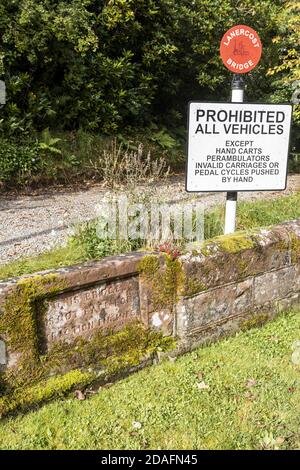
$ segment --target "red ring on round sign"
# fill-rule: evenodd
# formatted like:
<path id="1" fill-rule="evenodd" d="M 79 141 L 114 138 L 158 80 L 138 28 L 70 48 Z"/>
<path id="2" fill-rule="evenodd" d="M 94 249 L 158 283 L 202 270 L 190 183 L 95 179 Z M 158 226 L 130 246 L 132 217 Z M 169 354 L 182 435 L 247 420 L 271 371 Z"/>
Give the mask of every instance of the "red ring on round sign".
<path id="1" fill-rule="evenodd" d="M 224 35 L 221 41 L 220 48 L 220 55 L 225 66 L 232 72 L 240 74 L 248 73 L 256 67 L 260 60 L 262 52 L 262 45 L 259 36 L 255 30 L 245 25 L 236 25 L 228 30 Z"/>

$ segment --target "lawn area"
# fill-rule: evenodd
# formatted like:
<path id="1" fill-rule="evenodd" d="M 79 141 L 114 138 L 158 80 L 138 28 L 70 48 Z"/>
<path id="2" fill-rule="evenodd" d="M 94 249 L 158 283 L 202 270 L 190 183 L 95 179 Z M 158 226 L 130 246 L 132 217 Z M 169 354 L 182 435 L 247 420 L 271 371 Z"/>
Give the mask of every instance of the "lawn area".
<path id="1" fill-rule="evenodd" d="M 99 239 L 96 234 L 96 226 L 93 221 L 84 224 L 76 229 L 78 230 L 66 246 L 57 248 L 34 257 L 14 261 L 0 266 L 0 281 L 6 279 L 49 269 L 57 268 L 85 262 L 85 261 L 101 259 L 102 257 L 142 249 L 144 245 L 142 241 L 119 241 Z M 300 191 L 290 196 L 279 197 L 273 200 L 262 200 L 251 202 L 243 202 L 238 203 L 237 224 L 237 230 L 245 230 L 267 226 L 294 219 L 300 218 Z M 204 231 L 205 239 L 211 238 L 223 233 L 224 219 L 224 206 L 218 206 L 205 214 Z"/>
<path id="2" fill-rule="evenodd" d="M 300 366 L 292 363 L 293 343 L 300 338 L 300 312 L 289 312 L 262 327 L 242 332 L 235 336 L 185 355 L 175 361 L 168 360 L 137 373 L 107 388 L 101 388 L 98 393 L 88 400 L 82 401 L 72 398 L 56 401 L 26 415 L 8 419 L 0 423 L 0 449 L 230 449 L 292 449 L 300 447 Z"/>

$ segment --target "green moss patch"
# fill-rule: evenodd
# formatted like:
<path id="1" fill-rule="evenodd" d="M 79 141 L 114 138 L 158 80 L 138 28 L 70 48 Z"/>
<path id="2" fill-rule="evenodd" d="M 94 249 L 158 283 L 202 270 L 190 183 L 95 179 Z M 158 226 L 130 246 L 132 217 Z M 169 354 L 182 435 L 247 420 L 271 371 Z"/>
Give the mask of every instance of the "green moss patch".
<path id="1" fill-rule="evenodd" d="M 292 263 L 296 263 L 299 261 L 300 257 L 300 240 L 295 234 L 291 233 L 291 259 Z"/>
<path id="2" fill-rule="evenodd" d="M 18 281 L 14 289 L 7 297 L 0 320 L 0 336 L 4 337 L 7 343 L 9 351 L 18 355 L 17 366 L 9 369 L 1 375 L 0 394 L 4 395 L 2 399 L 4 410 L 18 409 L 19 403 L 32 403 L 36 392 L 38 402 L 43 400 L 43 386 L 39 385 L 54 375 L 62 376 L 67 379 L 62 379 L 63 389 L 67 388 L 64 384 L 77 375 L 64 375 L 76 370 L 92 370 L 99 375 L 105 381 L 124 371 L 137 366 L 146 358 L 150 358 L 159 351 L 165 351 L 175 346 L 174 339 L 152 331 L 140 323 L 136 322 L 129 324 L 121 332 L 106 331 L 98 330 L 92 337 L 87 339 L 80 337 L 76 338 L 71 344 L 61 341 L 56 342 L 49 351 L 45 352 L 42 347 L 44 340 L 42 328 L 47 298 L 56 294 L 66 287 L 65 283 L 61 281 L 53 273 L 44 276 L 40 275 Z M 28 398 L 23 398 L 23 391 L 29 387 Z M 45 393 L 50 399 L 54 392 Z M 38 393 L 42 395 L 41 400 Z"/>
<path id="3" fill-rule="evenodd" d="M 242 322 L 240 325 L 241 330 L 244 331 L 248 330 L 255 327 L 259 327 L 263 326 L 266 322 L 270 320 L 270 315 L 267 313 L 259 313 Z"/>
<path id="4" fill-rule="evenodd" d="M 132 323 L 120 332 L 105 335 L 100 329 L 91 339 L 77 338 L 73 343 L 69 344 L 62 342 L 57 342 L 48 354 L 38 357 L 36 361 L 27 363 L 27 367 L 23 364 L 16 370 L 7 374 L 3 374 L 3 395 L 0 399 L 0 416 L 19 410 L 24 410 L 65 394 L 75 387 L 82 387 L 89 384 L 95 380 L 104 383 L 115 378 L 140 365 L 143 360 L 152 358 L 159 352 L 167 351 L 175 347 L 175 340 L 170 337 L 163 337 L 161 333 L 151 331 L 139 323 Z"/>
<path id="5" fill-rule="evenodd" d="M 178 299 L 179 294 L 183 288 L 184 282 L 184 274 L 181 262 L 178 258 L 174 259 L 170 256 L 166 254 L 161 255 L 147 255 L 140 261 L 138 269 L 151 291 L 153 304 L 154 308 L 168 309 L 172 313 L 174 305 Z"/>
<path id="6" fill-rule="evenodd" d="M 104 335 L 101 330 L 91 339 L 79 338 L 71 344 L 57 342 L 48 354 L 39 357 L 39 363 L 33 363 L 26 370 L 26 381 L 23 374 L 11 374 L 4 378 L 6 386 L 5 394 L 0 399 L 0 416 L 4 416 L 9 413 L 20 409 L 22 410 L 63 395 L 77 386 L 84 386 L 96 380 L 102 383 L 112 380 L 138 366 L 146 359 L 151 359 L 159 352 L 164 352 L 175 348 L 175 340 L 171 337 L 163 337 L 160 332 L 154 332 L 139 323 L 133 323 L 120 332 Z M 48 377 L 55 374 L 55 377 Z"/>
<path id="7" fill-rule="evenodd" d="M 200 280 L 194 277 L 190 278 L 186 278 L 185 281 L 185 286 L 183 291 L 183 295 L 186 296 L 192 296 L 205 290 L 206 288 L 205 284 Z"/>
<path id="8" fill-rule="evenodd" d="M 256 246 L 255 242 L 251 236 L 243 232 L 227 235 L 223 235 L 207 241 L 203 244 L 202 251 L 201 249 L 203 255 L 207 256 L 213 252 L 214 247 L 221 251 L 234 254 L 245 250 L 254 248 Z"/>
<path id="9" fill-rule="evenodd" d="M 112 380 L 138 366 L 146 359 L 151 359 L 159 352 L 164 352 L 175 348 L 175 340 L 171 337 L 163 337 L 161 333 L 151 331 L 139 323 L 135 323 L 128 326 L 121 332 L 104 336 L 101 330 L 90 340 L 79 338 L 71 344 L 60 342 L 55 345 L 48 354 L 39 357 L 39 364 L 35 363 L 26 369 L 26 381 L 23 374 L 10 374 L 3 377 L 6 388 L 5 393 L 0 399 L 0 417 L 9 413 L 21 409 L 25 409 L 63 395 L 77 386 L 84 386 L 96 380 L 102 383 Z M 55 377 L 48 377 L 55 374 Z"/>
<path id="10" fill-rule="evenodd" d="M 15 353 L 19 355 L 18 367 L 11 370 L 9 374 L 6 374 L 6 378 L 11 385 L 20 383 L 30 383 L 41 377 L 42 371 L 39 348 L 40 333 L 38 317 L 42 317 L 45 311 L 45 299 L 61 291 L 65 286 L 64 282 L 58 280 L 56 274 L 51 274 L 43 276 L 40 275 L 29 278 L 22 279 L 18 281 L 13 291 L 7 296 L 0 319 L 0 336 L 5 337 L 10 353 Z M 8 379 L 11 374 L 12 380 Z"/>
<path id="11" fill-rule="evenodd" d="M 91 372 L 83 372 L 79 370 L 74 370 L 61 376 L 52 377 L 30 387 L 26 387 L 15 391 L 9 396 L 0 397 L 0 418 L 19 410 L 25 410 L 34 406 L 64 395 L 76 387 L 82 388 L 92 382 L 96 378 L 96 374 Z"/>
<path id="12" fill-rule="evenodd" d="M 38 355 L 38 337 L 37 314 L 43 312 L 45 306 L 44 301 L 46 297 L 57 293 L 66 286 L 62 281 L 57 281 L 57 276 L 53 274 L 42 276 L 40 275 L 19 280 L 13 292 L 7 296 L 3 309 L 3 313 L 0 318 L 0 335 L 7 335 L 9 339 L 8 344 L 11 351 L 21 353 L 27 359 L 35 360 Z"/>
<path id="13" fill-rule="evenodd" d="M 160 351 L 166 351 L 173 348 L 175 345 L 174 339 L 170 337 L 165 337 L 159 332 L 154 332 L 147 328 L 142 323 L 134 322 L 125 327 L 121 332 L 105 334 L 101 329 L 89 339 L 78 338 L 72 343 L 57 342 L 48 354 L 43 357 L 44 364 L 53 372 L 58 372 L 69 368 L 80 367 L 86 369 L 90 367 L 102 373 L 103 381 L 122 371 L 139 365 L 143 359 L 150 357 Z"/>

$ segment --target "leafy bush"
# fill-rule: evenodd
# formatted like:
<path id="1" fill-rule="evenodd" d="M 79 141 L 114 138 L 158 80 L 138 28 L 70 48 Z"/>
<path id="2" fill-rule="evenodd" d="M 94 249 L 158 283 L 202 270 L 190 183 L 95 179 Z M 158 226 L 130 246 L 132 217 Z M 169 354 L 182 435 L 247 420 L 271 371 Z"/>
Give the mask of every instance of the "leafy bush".
<path id="1" fill-rule="evenodd" d="M 38 148 L 37 144 L 33 142 L 20 143 L 10 142 L 5 139 L 0 139 L 0 183 L 4 183 L 8 181 L 19 182 L 25 178 L 25 179 L 34 173 L 39 168 Z"/>
<path id="2" fill-rule="evenodd" d="M 300 173 L 300 153 L 291 153 L 288 162 L 288 169 L 289 173 Z"/>
<path id="3" fill-rule="evenodd" d="M 283 7 L 280 11 L 280 13 L 276 18 L 278 35 L 273 38 L 273 47 L 276 46 L 278 50 L 278 59 L 275 65 L 268 70 L 268 75 L 271 80 L 271 99 L 275 102 L 290 102 L 294 96 L 294 107 L 293 111 L 294 127 L 292 134 L 292 151 L 296 154 L 300 155 L 300 103 L 298 102 L 300 98 L 300 43 L 299 39 L 300 23 L 300 2 L 296 0 L 283 2 Z"/>
<path id="4" fill-rule="evenodd" d="M 172 169 L 182 165 L 183 155 L 181 148 L 181 142 L 176 141 L 177 147 L 170 150 L 164 148 L 150 138 L 150 130 L 144 135 L 138 134 L 134 137 L 125 136 L 120 134 L 115 137 L 110 137 L 88 132 L 81 129 L 77 131 L 67 132 L 54 132 L 49 129 L 46 129 L 40 133 L 32 133 L 32 137 L 14 138 L 0 138 L 0 182 L 8 186 L 44 186 L 50 184 L 71 184 L 90 180 L 103 182 L 110 187 L 122 185 L 135 185 L 146 180 L 155 180 L 167 175 L 171 164 Z"/>
<path id="5" fill-rule="evenodd" d="M 143 244 L 141 240 L 129 240 L 103 238 L 98 236 L 98 227 L 101 222 L 99 217 L 99 219 L 87 222 L 80 225 L 76 230 L 74 237 L 71 238 L 70 243 L 73 244 L 75 250 L 79 250 L 84 253 L 86 259 L 100 259 L 106 256 L 110 256 L 128 252 L 135 251 L 141 248 Z"/>
<path id="6" fill-rule="evenodd" d="M 31 129 L 58 128 L 68 130 L 82 127 L 90 131 L 99 130 L 110 135 L 121 129 L 148 126 L 152 123 L 162 123 L 169 128 L 182 124 L 186 103 L 190 99 L 227 98 L 229 87 L 229 74 L 221 63 L 218 52 L 220 39 L 228 27 L 240 22 L 248 23 L 259 31 L 266 50 L 278 30 L 276 18 L 282 4 L 282 0 L 264 0 L 255 3 L 251 0 L 225 0 L 221 2 L 214 0 L 159 0 L 38 0 L 0 0 L 0 77 L 6 80 L 8 99 L 1 126 L 11 133 L 29 133 Z M 259 67 L 249 75 L 248 96 L 258 98 L 265 94 L 269 83 L 264 76 L 264 71 L 275 63 L 277 56 L 269 48 Z M 168 147 L 174 143 L 162 135 L 158 137 Z"/>

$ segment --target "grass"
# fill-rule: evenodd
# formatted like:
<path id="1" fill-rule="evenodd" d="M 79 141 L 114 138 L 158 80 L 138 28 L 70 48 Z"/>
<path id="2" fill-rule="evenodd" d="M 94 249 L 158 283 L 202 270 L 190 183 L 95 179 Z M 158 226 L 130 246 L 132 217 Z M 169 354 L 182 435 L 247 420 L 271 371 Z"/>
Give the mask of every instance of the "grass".
<path id="1" fill-rule="evenodd" d="M 66 246 L 53 249 L 40 255 L 17 260 L 0 266 L 0 281 L 14 277 L 20 276 L 26 274 L 30 274 L 50 269 L 55 269 L 86 262 L 90 260 L 96 260 L 108 256 L 134 251 L 140 248 L 138 242 L 133 243 L 129 241 L 105 240 L 99 239 L 96 235 L 96 225 L 92 222 L 88 222 L 79 228 L 75 236 L 70 238 Z"/>
<path id="2" fill-rule="evenodd" d="M 300 217 L 300 191 L 290 196 L 281 197 L 271 200 L 260 200 L 253 202 L 242 202 L 238 207 L 238 211 L 237 226 L 239 230 L 251 229 L 253 228 L 277 224 L 287 220 L 292 220 Z"/>
<path id="3" fill-rule="evenodd" d="M 87 223 L 80 228 L 75 236 L 66 247 L 54 249 L 38 256 L 19 260 L 0 266 L 0 280 L 44 270 L 66 266 L 87 261 L 93 259 L 100 259 L 104 256 L 126 252 L 141 248 L 138 243 L 124 242 L 117 243 L 109 240 L 102 240 L 97 238 L 95 224 L 91 223 Z M 288 220 L 296 219 L 300 217 L 300 192 L 289 196 L 280 197 L 273 200 L 263 200 L 251 202 L 240 202 L 238 206 L 237 225 L 237 230 L 244 230 L 267 226 L 279 223 Z M 206 214 L 205 219 L 205 238 L 208 239 L 223 233 L 224 213 L 224 207 L 218 206 Z"/>
<path id="4" fill-rule="evenodd" d="M 107 388 L 101 388 L 97 394 L 84 402 L 71 398 L 54 402 L 26 415 L 8 419 L 0 424 L 0 449 L 249 449 L 292 449 L 300 447 L 300 366 L 292 364 L 293 343 L 300 338 L 300 312 L 289 312 L 260 328 L 252 329 L 220 342 L 197 350 L 174 361 L 166 361 L 135 374 Z M 203 381 L 210 388 L 200 388 Z"/>
<path id="5" fill-rule="evenodd" d="M 300 192 L 293 194 L 294 195 L 278 197 L 274 199 L 265 199 L 254 201 L 244 201 L 238 202 L 237 219 L 237 230 L 250 230 L 255 228 L 264 227 L 277 224 L 286 221 L 296 219 L 300 217 Z M 224 219 L 224 206 L 217 206 L 206 214 L 205 225 L 205 239 L 211 238 L 219 235 L 223 233 Z"/>
<path id="6" fill-rule="evenodd" d="M 38 256 L 21 259 L 0 266 L 0 280 L 4 280 L 12 277 L 16 277 L 25 274 L 29 274 L 49 269 L 62 267 L 79 263 L 86 261 L 86 255 L 78 246 L 75 250 L 70 244 L 69 246 L 54 249 L 46 252 Z"/>

